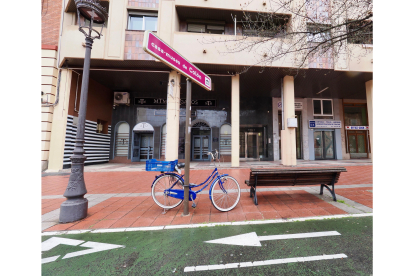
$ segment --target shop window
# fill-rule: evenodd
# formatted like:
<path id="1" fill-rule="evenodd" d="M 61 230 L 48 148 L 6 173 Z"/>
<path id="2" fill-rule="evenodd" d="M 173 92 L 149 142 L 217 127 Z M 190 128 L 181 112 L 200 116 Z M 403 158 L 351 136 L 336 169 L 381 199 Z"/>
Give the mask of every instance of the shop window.
<path id="1" fill-rule="evenodd" d="M 231 126 L 227 124 L 225 124 L 221 126 L 220 131 L 220 154 L 223 155 L 231 155 Z"/>
<path id="2" fill-rule="evenodd" d="M 156 13 L 134 13 L 130 12 L 129 14 L 128 23 L 128 30 L 142 30 L 157 31 L 157 24 L 158 18 Z"/>
<path id="3" fill-rule="evenodd" d="M 316 116 L 333 116 L 333 107 L 332 100 L 328 99 L 314 99 L 313 102 L 313 115 Z"/>
<path id="4" fill-rule="evenodd" d="M 368 126 L 368 122 L 367 109 L 366 104 L 349 104 L 345 103 L 344 106 L 344 114 L 345 126 Z"/>
<path id="5" fill-rule="evenodd" d="M 196 20 L 187 20 L 187 32 L 203 33 L 216 34 L 224 34 L 225 30 L 225 23 L 224 21 Z"/>

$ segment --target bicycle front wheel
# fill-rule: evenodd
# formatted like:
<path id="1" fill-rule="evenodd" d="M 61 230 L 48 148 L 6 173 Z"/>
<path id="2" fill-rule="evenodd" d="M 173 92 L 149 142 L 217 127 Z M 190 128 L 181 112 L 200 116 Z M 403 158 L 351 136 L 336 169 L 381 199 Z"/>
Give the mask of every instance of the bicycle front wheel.
<path id="1" fill-rule="evenodd" d="M 238 203 L 240 198 L 240 188 L 237 180 L 230 176 L 225 176 L 220 178 L 222 183 L 220 186 L 220 180 L 218 179 L 214 182 L 211 191 L 211 200 L 214 207 L 220 211 L 224 211 L 223 212 L 232 210 Z"/>
<path id="2" fill-rule="evenodd" d="M 175 189 L 184 190 L 184 187 L 182 182 L 177 176 L 172 174 L 170 174 L 159 177 L 152 186 L 152 190 L 151 192 L 153 199 L 157 205 L 161 207 L 166 209 L 170 209 L 178 206 L 183 200 L 169 196 L 169 195 L 164 193 L 165 190 L 169 188 Z"/>

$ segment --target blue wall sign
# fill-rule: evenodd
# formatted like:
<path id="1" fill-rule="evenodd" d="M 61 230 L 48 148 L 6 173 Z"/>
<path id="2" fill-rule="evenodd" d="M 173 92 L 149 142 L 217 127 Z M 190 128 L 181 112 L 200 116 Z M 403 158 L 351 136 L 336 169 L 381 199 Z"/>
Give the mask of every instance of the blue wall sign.
<path id="1" fill-rule="evenodd" d="M 329 120 L 309 120 L 309 128 L 341 128 L 341 121 Z"/>

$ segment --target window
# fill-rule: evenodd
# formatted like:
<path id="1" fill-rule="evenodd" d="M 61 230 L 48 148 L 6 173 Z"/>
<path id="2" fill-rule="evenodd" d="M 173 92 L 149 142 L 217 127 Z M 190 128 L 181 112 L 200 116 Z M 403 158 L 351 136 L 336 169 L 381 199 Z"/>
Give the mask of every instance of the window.
<path id="1" fill-rule="evenodd" d="M 187 27 L 187 32 L 203 33 L 216 34 L 224 34 L 225 29 L 224 28 L 224 20 L 223 22 L 219 21 L 203 22 L 200 21 L 198 22 L 194 20 L 188 20 Z"/>
<path id="2" fill-rule="evenodd" d="M 128 30 L 142 30 L 157 31 L 157 23 L 158 19 L 157 14 L 139 14 L 131 13 L 129 14 L 128 25 Z"/>
<path id="3" fill-rule="evenodd" d="M 289 16 L 285 15 L 277 15 L 271 14 L 266 16 L 262 15 L 258 16 L 254 19 L 251 17 L 245 22 L 242 21 L 243 27 L 243 36 L 260 37 L 275 37 L 284 35 L 286 33 L 289 21 Z"/>
<path id="4" fill-rule="evenodd" d="M 348 31 L 348 37 L 347 39 L 348 43 L 355 44 L 373 44 L 373 25 L 372 21 L 353 21 L 355 22 L 351 22 L 347 25 Z"/>
<path id="5" fill-rule="evenodd" d="M 327 41 L 331 40 L 331 36 L 329 28 L 331 27 L 330 25 L 318 24 L 307 24 L 308 38 L 308 42 L 315 43 Z"/>
<path id="6" fill-rule="evenodd" d="M 333 116 L 333 109 L 332 100 L 328 99 L 314 99 L 313 102 L 313 115 L 316 116 Z"/>

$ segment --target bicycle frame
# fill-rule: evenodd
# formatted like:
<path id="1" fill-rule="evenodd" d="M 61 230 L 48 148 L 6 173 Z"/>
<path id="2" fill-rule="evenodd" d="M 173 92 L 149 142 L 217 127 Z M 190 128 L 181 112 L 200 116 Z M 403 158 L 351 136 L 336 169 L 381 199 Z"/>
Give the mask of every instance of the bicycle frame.
<path id="1" fill-rule="evenodd" d="M 217 168 L 215 168 L 208 178 L 202 183 L 201 184 L 193 185 L 191 185 L 191 183 L 189 188 L 190 192 L 189 196 L 190 196 L 189 200 L 195 200 L 196 198 L 196 194 L 200 193 L 202 191 L 209 185 L 213 183 L 218 179 L 221 190 L 226 193 L 226 192 L 222 184 L 221 178 L 225 176 L 228 176 L 228 174 L 224 174 L 220 175 Z M 156 176 L 154 182 L 153 182 L 151 187 L 153 186 L 155 181 L 160 177 L 164 175 L 174 175 L 179 178 L 178 179 L 182 181 L 182 183 L 185 183 L 184 178 L 184 174 L 182 175 L 173 172 L 171 173 L 166 173 Z M 174 197 L 182 199 L 184 198 L 184 195 L 181 196 L 181 193 L 180 193 L 173 196 Z M 200 190 L 196 191 L 192 191 L 192 188 L 194 188 L 202 186 L 203 185 L 204 185 Z M 209 193 L 209 197 L 211 201 L 211 194 L 213 185 L 211 185 L 210 188 Z M 172 190 L 172 188 L 176 185 L 178 181 L 172 185 L 168 190 Z M 177 193 L 179 191 L 173 190 Z M 190 197 L 193 196 L 193 198 Z"/>

